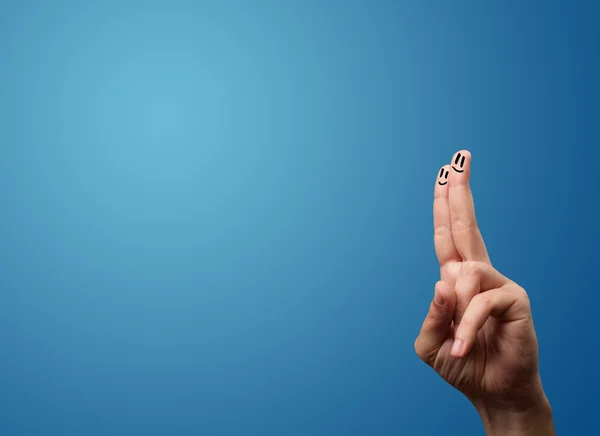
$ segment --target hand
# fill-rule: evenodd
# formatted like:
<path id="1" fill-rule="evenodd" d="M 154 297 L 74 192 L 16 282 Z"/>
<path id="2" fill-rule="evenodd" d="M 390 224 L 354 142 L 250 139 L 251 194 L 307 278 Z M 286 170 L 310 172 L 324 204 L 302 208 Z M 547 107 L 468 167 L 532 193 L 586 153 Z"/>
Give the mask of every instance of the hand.
<path id="1" fill-rule="evenodd" d="M 440 267 L 440 281 L 436 284 L 433 301 L 415 344 L 416 353 L 450 384 L 465 394 L 478 410 L 488 435 L 554 435 L 550 406 L 543 391 L 538 369 L 538 345 L 531 314 L 529 299 L 525 290 L 493 268 L 475 217 L 474 205 L 469 183 L 471 156 L 468 151 L 462 150 L 454 155 L 450 165 L 445 165 L 438 173 L 434 194 L 434 244 Z"/>

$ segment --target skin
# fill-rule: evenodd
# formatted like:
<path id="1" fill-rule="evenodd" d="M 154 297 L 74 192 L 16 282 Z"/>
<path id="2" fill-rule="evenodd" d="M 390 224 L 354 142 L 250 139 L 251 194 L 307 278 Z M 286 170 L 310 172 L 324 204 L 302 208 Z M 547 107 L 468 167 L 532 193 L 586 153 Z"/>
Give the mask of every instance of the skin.
<path id="1" fill-rule="evenodd" d="M 415 344 L 415 349 L 420 358 L 429 365 L 446 381 L 464 394 L 473 404 L 479 413 L 488 436 L 551 436 L 555 435 L 550 405 L 543 389 L 538 367 L 538 344 L 531 313 L 530 302 L 525 290 L 516 283 L 495 270 L 492 265 L 476 220 L 473 199 L 469 184 L 471 165 L 471 153 L 462 149 L 452 157 L 451 163 L 438 170 L 434 191 L 434 246 L 440 266 L 440 279 L 435 286 L 434 297 Z M 459 152 L 459 165 L 454 165 Z M 464 155 L 464 165 L 460 165 Z"/>

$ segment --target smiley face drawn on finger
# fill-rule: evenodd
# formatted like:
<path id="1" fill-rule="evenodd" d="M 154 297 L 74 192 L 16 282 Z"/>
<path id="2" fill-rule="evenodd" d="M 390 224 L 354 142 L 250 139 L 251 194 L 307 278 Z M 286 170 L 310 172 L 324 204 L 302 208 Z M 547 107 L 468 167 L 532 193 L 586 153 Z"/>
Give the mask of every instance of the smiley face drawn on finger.
<path id="1" fill-rule="evenodd" d="M 442 186 L 447 184 L 448 182 L 447 180 L 449 175 L 449 171 L 444 168 L 442 168 L 440 172 L 439 177 L 438 184 Z"/>
<path id="2" fill-rule="evenodd" d="M 452 169 L 457 172 L 460 173 L 464 172 L 463 168 L 465 163 L 465 156 L 458 152 L 453 164 L 452 165 Z M 455 167 L 459 166 L 459 168 Z"/>

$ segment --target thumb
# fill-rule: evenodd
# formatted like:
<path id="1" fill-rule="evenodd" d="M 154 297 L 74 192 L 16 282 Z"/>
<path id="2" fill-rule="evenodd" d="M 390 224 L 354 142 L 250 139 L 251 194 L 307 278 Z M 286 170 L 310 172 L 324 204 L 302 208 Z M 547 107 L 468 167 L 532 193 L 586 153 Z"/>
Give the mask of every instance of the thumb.
<path id="1" fill-rule="evenodd" d="M 451 332 L 451 325 L 456 304 L 456 296 L 454 290 L 446 283 L 442 281 L 437 281 L 435 288 L 434 298 L 431 303 L 429 311 L 423 323 L 420 333 L 415 342 L 415 351 L 422 360 L 431 366 L 433 366 L 436 356 L 444 341 Z"/>

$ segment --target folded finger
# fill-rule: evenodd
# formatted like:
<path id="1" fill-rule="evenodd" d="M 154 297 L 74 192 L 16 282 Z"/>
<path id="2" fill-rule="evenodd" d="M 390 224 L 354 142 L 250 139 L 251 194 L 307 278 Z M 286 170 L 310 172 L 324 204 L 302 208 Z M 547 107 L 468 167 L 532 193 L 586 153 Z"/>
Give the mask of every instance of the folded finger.
<path id="1" fill-rule="evenodd" d="M 444 341 L 452 331 L 451 326 L 455 304 L 455 297 L 452 289 L 446 282 L 440 281 L 436 283 L 433 301 L 431 302 L 429 311 L 423 323 L 420 333 L 415 342 L 415 350 L 421 359 L 432 367 L 436 356 Z"/>

